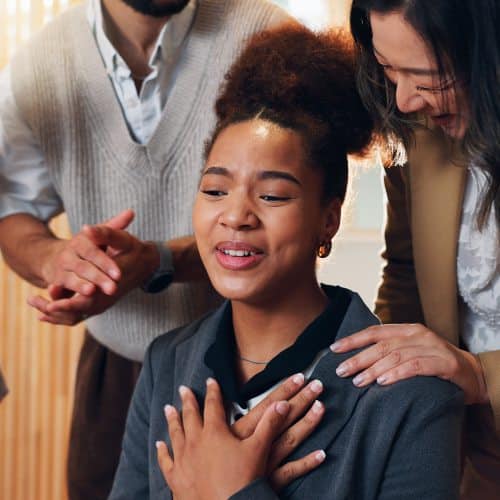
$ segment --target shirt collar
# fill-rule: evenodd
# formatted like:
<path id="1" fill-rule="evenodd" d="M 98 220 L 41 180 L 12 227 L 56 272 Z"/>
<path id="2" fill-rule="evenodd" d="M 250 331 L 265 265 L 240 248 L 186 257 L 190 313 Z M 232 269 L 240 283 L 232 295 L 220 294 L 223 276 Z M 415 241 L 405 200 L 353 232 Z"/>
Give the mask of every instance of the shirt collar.
<path id="1" fill-rule="evenodd" d="M 186 7 L 178 14 L 172 16 L 162 29 L 157 40 L 149 62 L 150 66 L 154 68 L 173 57 L 173 56 L 182 44 L 192 25 L 196 12 L 197 4 L 197 0 L 190 0 Z M 105 33 L 101 0 L 90 0 L 87 5 L 87 19 L 92 31 L 94 35 L 106 69 L 109 74 L 113 74 L 117 72 L 119 68 L 123 68 L 130 76 L 130 71 L 123 59 L 114 47 Z"/>
<path id="2" fill-rule="evenodd" d="M 333 343 L 351 301 L 351 295 L 347 290 L 341 287 L 322 286 L 330 301 L 323 312 L 310 323 L 297 339 L 294 344 L 280 353 L 267 364 L 266 368 L 240 387 L 237 382 L 235 361 L 236 357 L 236 345 L 232 323 L 231 307 L 226 307 L 218 326 L 215 341 L 208 349 L 204 359 L 206 366 L 212 370 L 216 379 L 219 383 L 226 400 L 236 402 L 242 407 L 246 407 L 246 402 L 252 398 L 266 391 L 280 381 L 295 373 L 303 371 L 312 364 L 319 352 Z"/>

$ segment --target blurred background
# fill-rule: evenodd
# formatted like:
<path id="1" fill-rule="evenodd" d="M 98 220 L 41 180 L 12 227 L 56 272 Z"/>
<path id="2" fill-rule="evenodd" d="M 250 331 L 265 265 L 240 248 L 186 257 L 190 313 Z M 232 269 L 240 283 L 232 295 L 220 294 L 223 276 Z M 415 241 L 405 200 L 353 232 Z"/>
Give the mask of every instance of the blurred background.
<path id="1" fill-rule="evenodd" d="M 76 363 L 82 338 L 82 328 L 54 327 L 38 322 L 36 313 L 26 306 L 26 298 L 37 290 L 19 280 L 0 260 L 0 363 L 11 392 L 0 405 L 0 500 L 65 500 L 65 460 Z M 375 165 L 367 166 L 351 165 L 350 195 L 344 209 L 342 228 L 334 243 L 334 250 L 329 258 L 319 264 L 319 275 L 322 282 L 348 286 L 358 291 L 368 304 L 372 305 L 380 274 L 383 216 L 383 199 L 380 168 Z M 17 47 L 38 29 L 61 11 L 77 1 L 73 0 L 0 0 L 0 69 L 4 66 Z M 314 30 L 335 26 L 347 26 L 350 0 L 273 0 Z M 68 235 L 65 217 L 61 216 L 53 223 L 54 229 L 61 236 Z"/>

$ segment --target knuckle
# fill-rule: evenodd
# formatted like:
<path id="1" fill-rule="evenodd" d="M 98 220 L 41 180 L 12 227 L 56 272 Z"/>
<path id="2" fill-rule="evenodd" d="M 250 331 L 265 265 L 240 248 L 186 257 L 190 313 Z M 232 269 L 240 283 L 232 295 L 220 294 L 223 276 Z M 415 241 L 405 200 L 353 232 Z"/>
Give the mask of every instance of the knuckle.
<path id="1" fill-rule="evenodd" d="M 393 351 L 392 351 L 389 356 L 391 364 L 396 365 L 400 363 L 402 358 L 402 356 L 401 351 L 397 350 Z"/>
<path id="2" fill-rule="evenodd" d="M 385 341 L 381 341 L 376 344 L 376 351 L 379 357 L 382 358 L 387 356 L 390 351 L 391 347 L 389 342 L 384 340 Z"/>
<path id="3" fill-rule="evenodd" d="M 282 469 L 281 473 L 282 479 L 285 484 L 287 484 L 293 480 L 296 476 L 297 475 L 296 470 L 295 464 L 291 463 L 290 464 L 286 464 Z"/>
<path id="4" fill-rule="evenodd" d="M 293 448 L 297 445 L 297 441 L 296 436 L 290 431 L 286 431 L 282 436 L 282 443 L 285 448 L 289 449 Z"/>
<path id="5" fill-rule="evenodd" d="M 410 363 L 410 370 L 413 375 L 417 375 L 421 374 L 422 370 L 422 368 L 421 363 L 419 359 L 412 359 Z"/>

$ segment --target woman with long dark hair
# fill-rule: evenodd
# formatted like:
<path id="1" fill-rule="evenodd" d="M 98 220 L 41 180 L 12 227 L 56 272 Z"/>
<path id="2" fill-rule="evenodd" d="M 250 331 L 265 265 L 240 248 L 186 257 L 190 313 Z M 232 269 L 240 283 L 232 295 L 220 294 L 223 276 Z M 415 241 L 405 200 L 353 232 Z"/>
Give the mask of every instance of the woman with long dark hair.
<path id="1" fill-rule="evenodd" d="M 354 0 L 351 13 L 351 26 L 358 50 L 358 88 L 379 129 L 389 141 L 394 162 L 401 163 L 405 155 L 406 166 L 386 168 L 385 181 L 388 198 L 385 258 L 387 262 L 378 296 L 376 313 L 386 325 L 370 328 L 331 346 L 337 353 L 356 348 L 366 348 L 338 367 L 338 375 L 345 377 L 355 375 L 354 384 L 361 387 L 376 381 L 383 385 L 419 375 L 434 375 L 454 382 L 463 389 L 468 404 L 464 448 L 468 458 L 462 487 L 464 498 L 498 498 L 500 489 L 500 205 L 500 8 L 498 0 Z"/>

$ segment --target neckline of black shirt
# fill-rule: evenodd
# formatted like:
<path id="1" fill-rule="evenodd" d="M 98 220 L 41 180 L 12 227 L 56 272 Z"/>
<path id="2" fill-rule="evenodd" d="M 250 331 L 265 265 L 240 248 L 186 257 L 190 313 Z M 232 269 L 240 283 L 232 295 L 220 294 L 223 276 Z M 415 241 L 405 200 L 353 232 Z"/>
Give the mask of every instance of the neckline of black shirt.
<path id="1" fill-rule="evenodd" d="M 338 286 L 330 286 L 322 285 L 323 291 L 327 294 L 329 301 L 324 311 L 309 324 L 292 345 L 278 354 L 266 365 L 265 369 L 257 374 L 240 387 L 237 380 L 236 367 L 236 344 L 232 320 L 232 310 L 230 304 L 226 304 L 225 310 L 217 329 L 215 340 L 208 349 L 204 358 L 205 365 L 211 369 L 221 388 L 225 400 L 238 403 L 242 408 L 246 408 L 247 401 L 263 393 L 280 381 L 296 373 L 304 371 L 311 365 L 318 353 L 335 341 L 339 329 L 351 301 L 351 296 L 347 290 Z"/>

